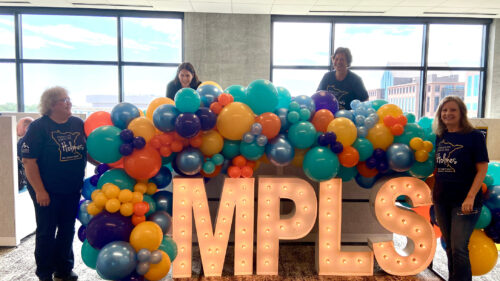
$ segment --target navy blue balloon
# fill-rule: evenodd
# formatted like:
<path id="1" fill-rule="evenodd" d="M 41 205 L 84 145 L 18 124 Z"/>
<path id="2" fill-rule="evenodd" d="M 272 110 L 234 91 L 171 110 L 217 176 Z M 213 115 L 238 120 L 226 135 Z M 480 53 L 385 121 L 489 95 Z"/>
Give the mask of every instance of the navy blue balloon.
<path id="1" fill-rule="evenodd" d="M 91 200 L 91 196 L 92 192 L 96 189 L 96 185 L 92 185 L 91 181 L 92 177 L 90 177 L 86 179 L 85 178 L 84 183 L 82 189 L 82 195 L 85 199 L 90 200 Z"/>
<path id="2" fill-rule="evenodd" d="M 339 109 L 338 101 L 337 100 L 333 93 L 328 91 L 319 91 L 314 94 L 311 97 L 315 104 L 315 110 L 317 111 L 323 109 L 324 109 L 331 111 L 335 116 L 335 114 Z"/>
<path id="3" fill-rule="evenodd" d="M 158 189 L 160 189 L 164 188 L 170 184 L 172 179 L 172 174 L 169 168 L 165 166 L 162 166 L 156 175 L 151 179 L 153 183 L 155 183 Z"/>
<path id="4" fill-rule="evenodd" d="M 335 144 L 337 140 L 336 134 L 333 132 L 326 132 L 325 134 L 330 145 L 331 144 Z"/>
<path id="5" fill-rule="evenodd" d="M 173 196 L 172 192 L 168 191 L 159 191 L 152 195 L 152 197 L 155 201 L 156 205 L 156 210 L 159 211 L 165 211 L 171 215 L 172 215 Z"/>
<path id="6" fill-rule="evenodd" d="M 326 146 L 330 144 L 329 138 L 328 138 L 326 134 L 321 134 L 318 138 L 317 140 L 318 144 L 318 145 L 322 146 Z"/>
<path id="7" fill-rule="evenodd" d="M 161 229 L 163 233 L 163 236 L 167 234 L 171 228 L 172 224 L 172 219 L 169 213 L 165 211 L 158 211 L 158 210 L 153 213 L 147 217 L 147 220 L 156 223 Z"/>
<path id="8" fill-rule="evenodd" d="M 384 173 L 388 172 L 390 168 L 389 164 L 387 160 L 386 160 L 379 162 L 376 167 L 379 172 L 380 173 Z"/>
<path id="9" fill-rule="evenodd" d="M 386 153 L 383 149 L 379 148 L 378 148 L 374 150 L 373 154 L 372 154 L 374 158 L 380 162 L 381 160 L 385 160 L 386 158 Z"/>
<path id="10" fill-rule="evenodd" d="M 316 107 L 314 102 L 312 98 L 306 95 L 300 95 L 295 97 L 291 100 L 297 102 L 300 106 L 300 108 L 304 108 L 308 109 L 311 113 L 312 116 L 316 110 Z"/>
<path id="11" fill-rule="evenodd" d="M 180 112 L 174 105 L 168 104 L 164 104 L 157 107 L 153 114 L 153 122 L 156 128 L 164 132 L 170 132 L 175 130 L 175 121 L 180 113 Z"/>
<path id="12" fill-rule="evenodd" d="M 138 108 L 134 105 L 126 102 L 123 102 L 118 104 L 114 107 L 113 108 L 111 112 L 111 119 L 113 124 L 117 127 L 121 129 L 126 129 L 129 123 L 134 119 L 140 116 L 140 112 Z"/>
<path id="13" fill-rule="evenodd" d="M 331 150 L 335 153 L 337 154 L 342 152 L 343 151 L 343 147 L 342 143 L 338 142 L 336 142 L 332 145 L 331 146 Z"/>
<path id="14" fill-rule="evenodd" d="M 200 150 L 190 147 L 177 154 L 176 161 L 177 168 L 184 174 L 189 175 L 194 175 L 200 172 L 203 162 L 204 157 Z"/>
<path id="15" fill-rule="evenodd" d="M 175 129 L 177 133 L 181 136 L 185 138 L 191 138 L 196 136 L 200 130 L 201 128 L 201 124 L 200 120 L 196 114 L 192 113 L 181 113 L 177 118 L 175 122 Z"/>
<path id="16" fill-rule="evenodd" d="M 370 157 L 365 160 L 365 165 L 366 163 L 367 168 L 371 169 L 376 168 L 378 163 L 375 157 L 372 156 Z"/>
<path id="17" fill-rule="evenodd" d="M 100 277 L 107 280 L 115 280 L 124 278 L 130 275 L 135 269 L 137 262 L 136 253 L 134 249 L 129 243 L 122 241 L 114 241 L 111 242 L 101 249 L 97 257 L 96 270 Z"/>
<path id="18" fill-rule="evenodd" d="M 200 96 L 201 101 L 205 107 L 209 107 L 211 103 L 215 102 L 219 96 L 222 92 L 223 91 L 216 86 L 210 84 L 206 84 L 197 88 L 197 90 L 196 90 Z"/>
<path id="19" fill-rule="evenodd" d="M 389 162 L 389 166 L 395 171 L 400 172 L 404 172 L 409 170 L 414 162 L 414 154 L 408 145 L 399 143 L 394 143 L 388 148 L 387 153 L 387 158 Z"/>
<path id="20" fill-rule="evenodd" d="M 120 154 L 124 156 L 128 156 L 128 155 L 132 154 L 134 148 L 133 144 L 129 143 L 124 143 L 120 145 L 119 150 Z"/>
<path id="21" fill-rule="evenodd" d="M 120 132 L 120 138 L 123 142 L 127 143 L 131 143 L 133 141 L 134 135 L 133 131 L 129 129 L 125 129 Z"/>
<path id="22" fill-rule="evenodd" d="M 79 240 L 83 243 L 85 241 L 86 237 L 86 227 L 83 225 L 82 224 L 78 230 L 78 236 Z"/>
<path id="23" fill-rule="evenodd" d="M 217 115 L 207 107 L 202 107 L 196 111 L 195 114 L 197 115 L 200 120 L 201 126 L 201 130 L 205 131 L 210 130 L 215 127 L 217 119 Z"/>
<path id="24" fill-rule="evenodd" d="M 487 236 L 491 238 L 495 243 L 500 243 L 500 209 L 493 209 L 495 210 L 491 210 L 492 219 L 489 225 L 485 228 L 485 232 Z"/>
<path id="25" fill-rule="evenodd" d="M 87 233 L 87 239 L 90 245 L 96 249 L 100 249 L 110 242 L 117 241 L 128 241 L 131 233 L 134 226 L 131 221 L 130 218 L 122 216 L 119 212 L 115 213 L 110 213 L 106 211 L 103 211 L 97 215 L 88 223 L 86 231 Z M 120 278 L 112 278 L 116 280 Z"/>
<path id="26" fill-rule="evenodd" d="M 101 175 L 106 172 L 106 171 L 110 169 L 109 165 L 106 164 L 106 163 L 103 163 L 99 164 L 96 168 L 96 172 L 100 175 Z"/>
<path id="27" fill-rule="evenodd" d="M 133 142 L 133 147 L 137 149 L 142 149 L 146 144 L 146 142 L 144 138 L 140 136 L 134 138 L 132 144 Z"/>
<path id="28" fill-rule="evenodd" d="M 358 174 L 357 176 L 356 174 L 355 180 L 359 186 L 363 188 L 368 189 L 372 187 L 376 181 L 376 177 L 363 177 L 362 175 Z"/>
<path id="29" fill-rule="evenodd" d="M 287 119 L 288 111 L 288 109 L 286 108 L 279 108 L 275 110 L 275 114 L 279 117 L 281 124 L 280 133 L 284 133 L 287 131 L 291 124 L 290 125 Z"/>
<path id="30" fill-rule="evenodd" d="M 90 183 L 95 186 L 97 186 L 99 178 L 100 178 L 100 175 L 93 175 L 90 179 Z"/>
<path id="31" fill-rule="evenodd" d="M 493 186 L 489 186 L 486 195 L 484 199 L 484 204 L 491 210 L 500 209 L 500 185 L 497 185 Z"/>
<path id="32" fill-rule="evenodd" d="M 287 139 L 283 135 L 279 135 L 281 136 L 275 138 L 270 141 L 266 147 L 266 153 L 267 157 L 271 163 L 277 166 L 285 166 L 289 164 L 293 159 L 295 155 L 295 151 L 293 147 Z"/>

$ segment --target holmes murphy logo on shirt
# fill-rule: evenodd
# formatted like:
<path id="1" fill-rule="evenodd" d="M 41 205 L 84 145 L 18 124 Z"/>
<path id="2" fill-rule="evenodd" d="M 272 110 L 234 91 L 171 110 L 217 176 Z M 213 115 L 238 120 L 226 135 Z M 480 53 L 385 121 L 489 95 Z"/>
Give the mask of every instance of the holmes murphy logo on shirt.
<path id="1" fill-rule="evenodd" d="M 438 146 L 438 150 L 436 152 L 436 160 L 437 164 L 443 164 L 447 166 L 445 167 L 438 167 L 438 172 L 454 173 L 455 171 L 454 166 L 458 163 L 457 159 L 453 157 L 453 153 L 463 148 L 463 145 L 458 145 L 442 140 Z"/>
<path id="2" fill-rule="evenodd" d="M 56 131 L 52 131 L 51 134 L 52 138 L 59 147 L 60 157 L 60 162 L 73 160 L 82 159 L 82 155 L 81 152 L 83 152 L 84 148 L 83 144 L 77 144 L 77 140 L 81 133 L 77 132 L 65 132 L 63 133 L 58 130 Z"/>

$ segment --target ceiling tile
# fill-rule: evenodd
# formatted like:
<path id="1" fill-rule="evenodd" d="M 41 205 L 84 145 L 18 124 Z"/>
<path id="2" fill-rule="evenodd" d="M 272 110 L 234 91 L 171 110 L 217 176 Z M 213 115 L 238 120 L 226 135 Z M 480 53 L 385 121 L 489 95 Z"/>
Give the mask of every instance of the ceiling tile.
<path id="1" fill-rule="evenodd" d="M 359 6 L 369 6 L 373 7 L 380 6 L 394 6 L 399 4 L 402 0 L 362 0 L 356 5 Z"/>
<path id="2" fill-rule="evenodd" d="M 325 5 L 329 6 L 334 5 L 354 5 L 358 4 L 361 0 L 319 0 L 317 1 L 316 1 L 315 5 Z"/>
<path id="3" fill-rule="evenodd" d="M 306 15 L 308 14 L 310 9 L 311 9 L 311 5 L 273 5 L 271 10 L 271 14 L 295 15 Z"/>
<path id="4" fill-rule="evenodd" d="M 254 4 L 238 3 L 234 3 L 233 1 L 232 8 L 232 12 L 234 13 L 249 14 L 269 14 L 271 11 L 272 4 Z"/>
<path id="5" fill-rule="evenodd" d="M 447 0 L 402 0 L 398 5 L 398 6 L 411 7 L 433 7 L 438 5 L 446 1 Z"/>
<path id="6" fill-rule="evenodd" d="M 192 12 L 194 11 L 192 6 L 190 2 L 184 1 L 155 1 L 154 4 L 155 9 L 161 11 L 171 11 L 188 12 Z"/>
<path id="7" fill-rule="evenodd" d="M 230 1 L 234 4 L 236 3 L 255 4 L 267 4 L 272 5 L 273 1 L 274 0 L 234 0 Z"/>
<path id="8" fill-rule="evenodd" d="M 192 1 L 191 3 L 193 7 L 193 11 L 195 12 L 210 13 L 232 13 L 231 7 L 231 3 L 224 3 L 204 2 L 196 2 Z"/>

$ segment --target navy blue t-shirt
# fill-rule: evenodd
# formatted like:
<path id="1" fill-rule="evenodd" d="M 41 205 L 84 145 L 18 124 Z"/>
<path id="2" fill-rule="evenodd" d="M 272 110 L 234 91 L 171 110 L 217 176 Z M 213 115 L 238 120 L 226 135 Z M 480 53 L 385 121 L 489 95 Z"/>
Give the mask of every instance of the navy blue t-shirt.
<path id="1" fill-rule="evenodd" d="M 335 75 L 335 71 L 331 71 L 326 73 L 322 79 L 319 85 L 317 91 L 322 90 L 329 91 L 333 93 L 337 99 L 339 103 L 339 109 L 345 109 L 350 110 L 351 108 L 350 104 L 352 100 L 357 99 L 361 101 L 366 101 L 369 97 L 362 80 L 359 76 L 352 72 L 348 70 L 347 76 L 341 81 L 337 80 Z"/>
<path id="2" fill-rule="evenodd" d="M 46 190 L 50 193 L 65 194 L 80 192 L 83 185 L 84 172 L 86 163 L 86 140 L 83 121 L 77 117 L 71 116 L 68 121 L 62 124 L 58 124 L 47 116 L 44 116 L 32 122 L 23 140 L 21 149 L 23 158 L 36 158 L 39 169 L 41 178 Z"/>
<path id="3" fill-rule="evenodd" d="M 476 129 L 469 133 L 449 132 L 445 132 L 442 138 L 436 137 L 436 152 L 435 156 L 436 170 L 436 183 L 433 192 L 433 201 L 438 204 L 460 207 L 468 194 L 477 172 L 476 164 L 482 162 L 489 162 L 485 139 L 484 135 Z M 478 191 L 473 207 L 478 208 L 482 206 L 482 192 Z"/>

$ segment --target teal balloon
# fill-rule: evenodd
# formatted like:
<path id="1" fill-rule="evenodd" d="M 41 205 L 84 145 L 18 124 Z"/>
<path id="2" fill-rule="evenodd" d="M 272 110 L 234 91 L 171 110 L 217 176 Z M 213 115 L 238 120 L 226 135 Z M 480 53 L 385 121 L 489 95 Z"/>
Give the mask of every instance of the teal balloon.
<path id="1" fill-rule="evenodd" d="M 408 201 L 408 197 L 405 195 L 401 195 L 399 196 L 398 196 L 396 200 L 402 205 L 405 207 L 410 208 L 412 207 L 410 203 Z"/>
<path id="2" fill-rule="evenodd" d="M 487 186 L 492 186 L 494 182 L 494 178 L 491 175 L 487 174 L 484 179 L 483 181 L 486 185 Z"/>
<path id="3" fill-rule="evenodd" d="M 96 268 L 98 253 L 99 255 L 100 250 L 98 249 L 93 248 L 89 243 L 87 239 L 85 239 L 81 248 L 81 254 L 83 262 L 90 268 L 94 269 Z"/>
<path id="4" fill-rule="evenodd" d="M 90 156 L 97 161 L 103 163 L 113 163 L 119 160 L 122 156 L 119 149 L 123 142 L 120 138 L 121 129 L 114 126 L 110 126 L 106 125 L 97 128 L 91 132 L 87 139 L 87 149 Z"/>
<path id="5" fill-rule="evenodd" d="M 228 93 L 233 96 L 235 102 L 239 102 L 247 104 L 246 103 L 246 88 L 240 85 L 231 85 L 224 90 L 224 93 Z"/>
<path id="6" fill-rule="evenodd" d="M 356 176 L 358 172 L 356 167 L 353 167 L 349 168 L 341 165 L 340 164 L 339 169 L 337 176 L 341 178 L 343 182 L 346 182 L 351 180 Z"/>
<path id="7" fill-rule="evenodd" d="M 360 138 L 355 139 L 357 140 L 351 145 L 358 151 L 359 155 L 359 161 L 364 161 L 370 157 L 372 156 L 374 150 L 373 146 L 371 142 L 365 138 Z"/>
<path id="8" fill-rule="evenodd" d="M 195 89 L 189 88 L 181 88 L 176 94 L 174 99 L 176 108 L 181 112 L 184 113 L 194 113 L 198 110 L 200 106 L 201 100 L 199 93 L 194 90 Z"/>
<path id="9" fill-rule="evenodd" d="M 259 115 L 266 112 L 273 112 L 278 104 L 278 94 L 277 90 L 269 80 L 259 79 L 254 81 L 249 84 L 246 90 L 246 103 L 252 110 L 256 115 Z"/>
<path id="10" fill-rule="evenodd" d="M 371 106 L 372 104 L 372 106 L 376 111 L 382 106 L 384 106 L 382 105 L 389 103 L 385 100 L 383 100 L 379 99 L 381 100 L 376 100 L 372 101 Z"/>
<path id="11" fill-rule="evenodd" d="M 399 136 L 395 136 L 394 139 L 394 143 L 400 143 L 404 144 L 409 145 L 410 142 L 412 138 L 417 137 L 424 139 L 425 135 L 424 134 L 424 130 L 417 124 L 413 123 L 409 123 L 405 125 L 403 134 Z"/>
<path id="12" fill-rule="evenodd" d="M 413 165 L 411 167 L 409 171 L 410 175 L 412 175 L 412 176 L 420 179 L 424 179 L 428 177 L 433 173 L 434 169 L 434 159 L 433 157 L 429 157 L 425 162 L 421 162 L 415 161 Z"/>
<path id="13" fill-rule="evenodd" d="M 162 165 L 166 165 L 172 162 L 176 157 L 176 154 L 178 153 L 171 153 L 171 155 L 167 157 L 162 157 Z"/>
<path id="14" fill-rule="evenodd" d="M 491 212 L 487 206 L 482 206 L 481 212 L 478 220 L 475 226 L 475 229 L 483 229 L 487 227 L 491 222 L 492 218 L 492 216 Z"/>
<path id="15" fill-rule="evenodd" d="M 210 161 L 206 161 L 203 165 L 203 168 L 202 168 L 205 173 L 210 174 L 214 172 L 215 171 L 215 167 L 214 162 Z"/>
<path id="16" fill-rule="evenodd" d="M 128 190 L 134 191 L 134 186 L 136 182 L 133 178 L 131 178 L 123 169 L 117 168 L 119 169 L 111 169 L 102 174 L 98 181 L 97 189 L 101 189 L 102 187 L 105 183 L 110 183 L 114 184 L 120 188 L 121 190 L 126 189 L 130 189 Z"/>
<path id="17" fill-rule="evenodd" d="M 361 187 L 366 189 L 370 189 L 375 184 L 376 180 L 377 177 L 365 177 L 360 174 L 357 174 L 355 178 L 356 183 Z"/>
<path id="18" fill-rule="evenodd" d="M 490 162 L 488 165 L 488 170 L 487 174 L 492 176 L 493 178 L 493 184 L 491 185 L 500 185 L 500 163 L 496 162 Z"/>
<path id="19" fill-rule="evenodd" d="M 287 120 L 288 122 L 293 124 L 297 123 L 300 119 L 300 113 L 297 111 L 289 111 L 287 115 Z"/>
<path id="20" fill-rule="evenodd" d="M 418 125 L 422 128 L 425 129 L 432 128 L 432 125 L 433 119 L 425 116 L 418 121 Z"/>
<path id="21" fill-rule="evenodd" d="M 126 129 L 129 123 L 134 119 L 140 116 L 140 112 L 138 108 L 134 105 L 126 102 L 122 102 L 114 106 L 110 114 L 111 116 L 112 123 L 117 127 L 121 129 Z"/>
<path id="22" fill-rule="evenodd" d="M 407 123 L 415 123 L 416 120 L 416 116 L 412 113 L 406 113 L 405 115 L 407 119 Z"/>
<path id="23" fill-rule="evenodd" d="M 305 121 L 301 121 L 291 126 L 288 131 L 288 138 L 291 144 L 296 148 L 303 149 L 311 147 L 314 143 L 316 139 L 316 130 L 312 123 Z"/>
<path id="24" fill-rule="evenodd" d="M 166 236 L 165 235 L 158 249 L 164 251 L 169 257 L 171 262 L 173 262 L 175 259 L 177 255 L 178 251 L 176 242 L 170 237 Z"/>
<path id="25" fill-rule="evenodd" d="M 250 160 L 258 160 L 263 154 L 265 150 L 265 146 L 260 146 L 255 142 L 248 143 L 244 142 L 240 142 L 240 149 L 241 155 Z"/>
<path id="26" fill-rule="evenodd" d="M 276 108 L 284 108 L 288 109 L 290 103 L 292 99 L 290 92 L 285 88 L 283 87 L 276 87 L 278 94 L 278 104 Z"/>
<path id="27" fill-rule="evenodd" d="M 425 141 L 429 141 L 433 143 L 434 145 L 436 140 L 436 135 L 431 129 L 429 130 L 424 130 L 424 133 L 425 135 L 423 139 Z"/>
<path id="28" fill-rule="evenodd" d="M 149 207 L 149 211 L 146 213 L 146 217 L 156 212 L 156 202 L 150 195 L 144 194 L 143 197 L 143 201 L 147 203 L 148 203 Z"/>
<path id="29" fill-rule="evenodd" d="M 303 168 L 306 176 L 315 181 L 325 181 L 330 179 L 336 176 L 339 170 L 339 161 L 337 155 L 328 148 L 324 147 L 314 147 L 307 152 L 304 158 L 303 163 Z"/>
<path id="30" fill-rule="evenodd" d="M 231 159 L 235 157 L 240 154 L 240 141 L 233 140 L 229 140 L 225 139 L 222 151 L 223 156 L 227 159 Z"/>

